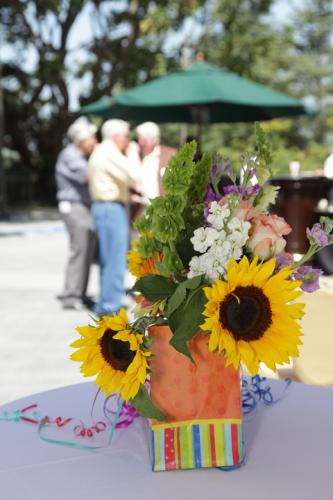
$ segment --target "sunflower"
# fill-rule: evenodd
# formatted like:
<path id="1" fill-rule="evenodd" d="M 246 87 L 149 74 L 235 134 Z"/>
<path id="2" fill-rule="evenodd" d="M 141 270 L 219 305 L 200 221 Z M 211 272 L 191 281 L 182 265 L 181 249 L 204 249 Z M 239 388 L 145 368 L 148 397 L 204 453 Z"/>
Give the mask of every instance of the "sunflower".
<path id="1" fill-rule="evenodd" d="M 146 380 L 148 367 L 148 359 L 152 353 L 145 349 L 143 335 L 130 328 L 125 310 L 121 309 L 117 315 L 103 317 L 93 326 L 89 325 L 76 328 L 81 337 L 72 343 L 71 347 L 80 348 L 71 355 L 71 360 L 82 362 L 81 371 L 85 376 L 92 376 L 97 375 L 96 382 L 107 395 L 115 391 L 121 394 L 125 401 L 134 398 L 137 394 L 141 386 Z"/>
<path id="2" fill-rule="evenodd" d="M 292 272 L 292 268 L 286 267 L 274 275 L 275 263 L 274 258 L 266 262 L 259 262 L 256 256 L 250 264 L 245 255 L 238 264 L 234 259 L 229 262 L 226 281 L 217 279 L 212 286 L 203 289 L 208 300 L 203 313 L 207 318 L 201 326 L 202 330 L 211 332 L 209 340 L 209 351 L 225 352 L 227 364 L 233 364 L 235 368 L 239 367 L 240 361 L 244 363 L 252 375 L 258 373 L 260 361 L 265 364 L 275 372 L 277 364 L 288 362 L 290 356 L 298 356 L 298 345 L 302 344 L 300 338 L 302 334 L 297 320 L 302 317 L 304 304 L 290 302 L 303 294 L 295 289 L 300 286 L 301 282 L 288 279 Z"/>
<path id="3" fill-rule="evenodd" d="M 138 242 L 135 242 L 132 247 L 134 247 L 128 253 L 128 263 L 130 272 L 138 279 L 146 275 L 155 274 L 160 274 L 156 266 L 157 263 L 162 262 L 164 256 L 160 253 L 156 253 L 152 256 L 144 259 L 137 250 Z"/>

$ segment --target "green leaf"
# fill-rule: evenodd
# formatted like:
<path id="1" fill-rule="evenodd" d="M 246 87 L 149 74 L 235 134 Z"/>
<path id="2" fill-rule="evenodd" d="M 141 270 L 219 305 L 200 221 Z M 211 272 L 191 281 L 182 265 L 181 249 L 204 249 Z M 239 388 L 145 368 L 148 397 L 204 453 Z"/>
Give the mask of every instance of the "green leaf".
<path id="1" fill-rule="evenodd" d="M 160 300 L 165 299 L 171 296 L 174 292 L 178 285 L 173 281 L 166 277 L 158 275 L 149 275 L 143 277 L 136 282 L 133 288 L 133 291 L 137 291 L 143 294 L 146 299 L 154 302 Z"/>
<path id="2" fill-rule="evenodd" d="M 170 298 L 168 304 L 167 311 L 166 309 L 166 314 L 168 317 L 172 315 L 177 308 L 181 305 L 181 303 L 185 301 L 186 297 L 186 290 L 192 290 L 196 289 L 200 285 L 202 280 L 202 276 L 197 276 L 192 278 L 181 283 L 177 288 L 174 293 Z"/>
<path id="3" fill-rule="evenodd" d="M 176 350 L 186 355 L 193 363 L 193 359 L 186 343 L 193 338 L 199 330 L 200 324 L 204 321 L 203 312 L 207 299 L 201 287 L 190 292 L 189 296 L 187 299 L 186 303 L 184 303 L 173 313 L 169 319 L 169 325 L 173 332 L 173 336 L 170 343 Z"/>
<path id="4" fill-rule="evenodd" d="M 193 234 L 193 230 L 192 233 L 186 233 L 182 238 L 177 240 L 176 243 L 176 249 L 185 269 L 189 267 L 189 263 L 192 258 L 192 257 L 196 255 L 196 253 L 190 240 L 190 238 Z"/>
<path id="5" fill-rule="evenodd" d="M 153 418 L 160 421 L 166 421 L 167 419 L 165 415 L 154 405 L 151 399 L 145 386 L 142 385 L 139 390 L 136 396 L 130 402 L 140 415 L 145 416 L 143 417 Z"/>
<path id="6" fill-rule="evenodd" d="M 178 308 L 185 299 L 186 297 L 186 289 L 183 282 L 177 288 L 174 293 L 170 298 L 168 304 L 166 312 L 167 317 L 171 316 L 176 309 L 178 309 Z"/>
<path id="7" fill-rule="evenodd" d="M 192 290 L 198 288 L 201 283 L 203 276 L 204 275 L 200 275 L 189 279 L 188 280 L 184 282 L 184 285 L 187 289 Z"/>
<path id="8" fill-rule="evenodd" d="M 170 341 L 170 345 L 171 345 L 179 352 L 183 354 L 189 358 L 194 365 L 195 363 L 195 362 L 189 349 L 186 342 L 185 341 L 177 340 L 173 337 L 172 338 Z"/>
<path id="9" fill-rule="evenodd" d="M 190 340 L 199 330 L 200 324 L 204 321 L 203 312 L 207 299 L 201 287 L 191 292 L 184 306 L 181 318 L 174 332 L 174 337 L 176 340 L 176 342 L 186 340 Z"/>

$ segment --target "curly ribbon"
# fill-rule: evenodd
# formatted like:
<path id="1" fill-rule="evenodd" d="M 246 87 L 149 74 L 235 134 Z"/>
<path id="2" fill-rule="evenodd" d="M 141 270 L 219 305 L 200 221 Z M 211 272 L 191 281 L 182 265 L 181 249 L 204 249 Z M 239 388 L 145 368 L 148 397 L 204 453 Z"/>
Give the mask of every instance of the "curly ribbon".
<path id="1" fill-rule="evenodd" d="M 125 403 L 123 399 L 119 396 L 113 395 L 111 395 L 116 397 L 117 408 L 115 412 L 112 413 L 111 411 L 107 409 L 107 404 L 110 398 L 110 397 L 106 398 L 104 402 L 103 409 L 105 417 L 109 423 L 111 427 L 109 438 L 109 445 L 111 445 L 115 429 L 116 429 L 123 407 Z M 110 414 L 115 416 L 112 418 L 110 418 Z"/>
<path id="2" fill-rule="evenodd" d="M 249 380 L 242 378 L 242 404 L 243 414 L 245 415 L 249 414 L 255 410 L 261 400 L 266 406 L 271 406 L 281 400 L 285 392 L 290 385 L 292 381 L 288 378 L 284 380 L 285 384 L 284 388 L 281 394 L 277 399 L 273 397 L 272 390 L 270 385 L 262 386 L 266 382 L 266 378 L 256 375 Z"/>
<path id="3" fill-rule="evenodd" d="M 264 405 L 271 406 L 281 400 L 285 392 L 292 382 L 289 378 L 285 379 L 285 385 L 281 394 L 278 398 L 274 398 L 270 384 L 263 386 L 267 378 L 257 375 L 248 380 L 243 377 L 241 390 L 243 415 L 248 415 L 257 409 L 258 404 L 262 401 Z M 245 453 L 243 459 L 239 464 L 227 467 L 217 467 L 217 469 L 226 472 L 230 472 L 238 469 L 245 463 Z"/>
<path id="4" fill-rule="evenodd" d="M 41 419 L 37 411 L 33 411 L 31 414 L 27 414 L 27 412 L 38 407 L 37 406 L 36 404 L 29 405 L 31 406 L 26 407 L 21 410 L 16 410 L 11 413 L 11 415 L 8 411 L 4 411 L 0 417 L 0 421 L 5 421 L 9 422 L 11 421 L 16 422 L 25 421 L 23 422 L 28 422 L 34 424 L 39 424 Z"/>
<path id="5" fill-rule="evenodd" d="M 36 410 L 38 406 L 37 404 L 32 404 L 20 410 L 16 410 L 11 413 L 4 411 L 0 417 L 0 421 L 13 422 L 19 423 L 20 422 L 26 422 L 38 426 L 38 434 L 41 440 L 49 443 L 62 445 L 84 449 L 95 449 L 103 447 L 101 446 L 93 446 L 67 441 L 49 438 L 43 435 L 43 430 L 50 426 L 54 425 L 59 428 L 62 428 L 75 420 L 71 417 L 67 418 L 57 417 L 52 419 L 48 416 L 41 417 L 39 413 Z M 93 437 L 94 433 L 98 433 L 103 431 L 107 428 L 107 424 L 105 422 L 101 421 L 96 422 L 92 427 L 85 427 L 82 421 L 79 420 L 80 423 L 74 427 L 73 431 L 76 436 L 86 437 Z"/>
<path id="6" fill-rule="evenodd" d="M 115 426 L 115 429 L 128 427 L 133 422 L 135 418 L 139 417 L 140 415 L 134 408 L 132 405 L 124 401 L 120 412 L 118 420 Z M 116 394 L 112 394 L 107 397 L 104 403 L 104 414 L 107 419 L 116 415 L 117 411 L 108 407 L 110 401 L 117 398 Z"/>
<path id="7" fill-rule="evenodd" d="M 104 445 L 99 445 L 95 446 L 49 438 L 43 435 L 43 430 L 52 425 L 62 428 L 75 420 L 79 422 L 73 429 L 74 434 L 78 437 L 86 437 L 91 438 L 95 435 L 106 430 L 107 424 L 101 420 L 95 423 L 91 427 L 86 427 L 82 421 L 70 417 L 66 418 L 58 417 L 52 419 L 48 416 L 41 417 L 36 410 L 38 405 L 32 404 L 20 410 L 16 410 L 11 413 L 4 411 L 0 416 L 0 421 L 13 422 L 24 422 L 31 423 L 38 426 L 38 436 L 44 441 L 49 443 L 78 448 L 83 449 L 96 449 L 104 447 Z M 280 400 L 291 383 L 291 379 L 285 379 L 285 386 L 279 398 L 274 398 L 270 385 L 262 385 L 266 382 L 266 378 L 257 375 L 248 380 L 243 377 L 241 390 L 242 396 L 242 406 L 244 415 L 252 413 L 261 401 L 267 406 L 271 406 Z M 140 415 L 134 408 L 134 407 L 115 394 L 112 394 L 104 400 L 103 410 L 104 415 L 111 428 L 108 443 L 110 446 L 113 438 L 115 429 L 128 427 Z M 242 463 L 231 467 L 219 467 L 218 469 L 225 471 L 231 471 L 240 467 L 244 463 L 244 458 Z M 91 410 L 92 419 L 95 404 L 100 391 L 98 390 L 95 396 Z M 110 401 L 116 401 L 116 409 L 109 407 Z"/>

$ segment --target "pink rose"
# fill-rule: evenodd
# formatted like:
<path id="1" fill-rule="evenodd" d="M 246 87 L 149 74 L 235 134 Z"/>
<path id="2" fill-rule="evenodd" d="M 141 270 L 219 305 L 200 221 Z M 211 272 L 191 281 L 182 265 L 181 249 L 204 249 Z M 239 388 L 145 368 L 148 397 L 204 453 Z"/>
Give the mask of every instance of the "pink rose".
<path id="1" fill-rule="evenodd" d="M 276 215 L 259 215 L 252 220 L 252 225 L 250 231 L 250 237 L 247 243 L 248 249 L 255 255 L 262 259 L 266 260 L 283 252 L 286 245 L 286 241 L 282 236 L 290 233 L 292 229 L 283 218 Z"/>
<path id="2" fill-rule="evenodd" d="M 255 209 L 252 204 L 248 201 L 243 200 L 239 203 L 237 208 L 233 216 L 244 221 L 248 221 L 252 220 L 255 216 Z"/>

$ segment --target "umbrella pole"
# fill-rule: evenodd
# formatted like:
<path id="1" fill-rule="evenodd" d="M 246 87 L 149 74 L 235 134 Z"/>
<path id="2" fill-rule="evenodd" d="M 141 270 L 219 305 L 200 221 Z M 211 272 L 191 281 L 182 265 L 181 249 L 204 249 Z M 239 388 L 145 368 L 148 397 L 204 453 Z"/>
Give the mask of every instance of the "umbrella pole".
<path id="1" fill-rule="evenodd" d="M 202 142 L 203 128 L 203 124 L 201 120 L 200 120 L 197 125 L 197 150 L 200 155 L 201 153 Z"/>
<path id="2" fill-rule="evenodd" d="M 186 142 L 188 135 L 188 127 L 187 123 L 183 123 L 182 125 L 181 123 L 180 130 L 179 139 L 180 143 L 179 146 L 181 147 Z"/>

